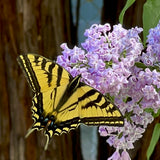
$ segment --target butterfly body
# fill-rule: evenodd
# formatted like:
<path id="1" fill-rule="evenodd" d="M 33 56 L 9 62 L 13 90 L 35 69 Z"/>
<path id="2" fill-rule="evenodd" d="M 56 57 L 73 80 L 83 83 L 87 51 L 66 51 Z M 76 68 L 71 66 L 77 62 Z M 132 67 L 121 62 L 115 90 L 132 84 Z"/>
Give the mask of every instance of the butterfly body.
<path id="1" fill-rule="evenodd" d="M 33 104 L 32 109 L 32 117 L 34 120 L 33 126 L 28 130 L 27 136 L 36 129 L 36 130 L 40 130 L 44 129 L 44 133 L 47 137 L 47 142 L 45 148 L 46 149 L 49 141 L 53 134 L 59 135 L 63 133 L 68 133 L 71 129 L 75 129 L 82 123 L 88 125 L 98 125 L 119 126 L 123 126 L 124 122 L 122 114 L 116 106 L 106 100 L 106 99 L 100 92 L 93 88 L 80 81 L 82 75 L 79 75 L 73 78 L 69 72 L 68 72 L 62 67 L 54 62 L 39 55 L 33 54 L 29 54 L 25 55 L 21 55 L 18 57 L 18 61 L 22 69 L 23 70 L 32 90 L 35 94 L 32 100 Z"/>

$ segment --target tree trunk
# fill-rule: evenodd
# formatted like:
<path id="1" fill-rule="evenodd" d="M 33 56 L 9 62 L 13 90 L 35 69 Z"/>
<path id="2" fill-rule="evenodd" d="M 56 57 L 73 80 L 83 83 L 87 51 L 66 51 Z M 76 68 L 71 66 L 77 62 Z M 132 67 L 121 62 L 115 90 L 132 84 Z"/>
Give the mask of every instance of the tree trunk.
<path id="1" fill-rule="evenodd" d="M 61 0 L 57 1 L 47 0 L 44 1 L 40 0 L 1 0 L 0 3 L 1 12 L 0 17 L 0 69 L 1 73 L 0 80 L 0 91 L 1 95 L 0 100 L 0 159 L 5 160 L 9 159 L 14 160 L 36 159 L 41 160 L 48 159 L 60 160 L 64 159 L 66 160 L 81 159 L 81 154 L 79 146 L 79 135 L 74 131 L 67 135 L 58 136 L 53 136 L 51 143 L 50 143 L 47 151 L 44 151 L 44 147 L 46 139 L 42 132 L 34 132 L 26 139 L 24 138 L 27 130 L 32 124 L 31 113 L 30 107 L 32 106 L 31 99 L 32 95 L 31 91 L 21 70 L 20 70 L 16 59 L 19 54 L 30 52 L 40 54 L 52 59 L 56 57 L 60 52 L 60 44 L 64 42 L 71 44 L 71 33 L 70 4 L 69 0 Z"/>

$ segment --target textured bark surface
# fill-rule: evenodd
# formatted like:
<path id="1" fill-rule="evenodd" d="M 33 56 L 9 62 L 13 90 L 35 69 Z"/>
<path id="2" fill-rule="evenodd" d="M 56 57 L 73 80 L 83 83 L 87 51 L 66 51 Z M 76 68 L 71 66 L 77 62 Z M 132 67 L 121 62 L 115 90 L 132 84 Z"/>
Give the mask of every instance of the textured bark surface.
<path id="1" fill-rule="evenodd" d="M 146 155 L 147 150 L 150 143 L 150 142 L 152 135 L 154 127 L 156 123 L 160 123 L 160 117 L 158 117 L 151 123 L 153 124 L 148 125 L 148 127 L 141 140 L 139 141 L 141 142 L 139 148 L 139 150 L 138 150 L 134 159 L 137 160 L 147 160 Z M 157 142 L 159 143 L 157 143 L 153 153 L 151 157 L 150 156 L 150 160 L 160 160 L 160 141 Z"/>
<path id="2" fill-rule="evenodd" d="M 20 54 L 31 52 L 43 55 L 52 59 L 60 53 L 60 44 L 64 42 L 71 44 L 71 35 L 70 5 L 69 0 L 61 0 L 57 1 L 47 0 L 44 1 L 40 0 L 0 0 L 0 7 L 1 12 L 0 17 L 0 74 L 1 72 L 0 81 L 0 133 L 0 160 L 32 160 L 36 159 L 41 160 L 48 159 L 60 160 L 64 159 L 66 160 L 81 159 L 79 144 L 79 135 L 72 131 L 71 134 L 59 136 L 61 137 L 54 136 L 46 152 L 44 150 L 46 139 L 42 132 L 34 132 L 26 139 L 24 138 L 27 130 L 33 123 L 31 116 L 31 112 L 30 108 L 32 104 L 31 101 L 32 93 L 20 68 L 16 60 L 17 56 Z"/>

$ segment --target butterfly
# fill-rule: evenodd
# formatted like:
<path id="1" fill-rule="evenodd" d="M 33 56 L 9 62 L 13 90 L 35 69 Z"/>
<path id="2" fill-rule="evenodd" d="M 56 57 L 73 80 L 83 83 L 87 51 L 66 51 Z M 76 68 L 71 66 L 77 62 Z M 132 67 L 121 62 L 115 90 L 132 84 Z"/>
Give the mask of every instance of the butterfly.
<path id="1" fill-rule="evenodd" d="M 71 129 L 75 129 L 82 123 L 88 125 L 97 125 L 120 126 L 124 126 L 124 119 L 119 109 L 113 104 L 108 101 L 103 94 L 98 91 L 92 87 L 80 81 L 82 75 L 79 75 L 73 78 L 71 74 L 65 69 L 61 66 L 53 61 L 39 55 L 33 54 L 27 54 L 25 55 L 20 55 L 17 59 L 20 66 L 23 71 L 32 90 L 34 92 L 34 96 L 32 100 L 33 105 L 31 109 L 33 113 L 32 114 L 32 118 L 34 122 L 32 126 L 28 131 L 26 137 L 35 130 L 40 130 L 44 129 L 44 133 L 47 137 L 47 141 L 45 146 L 45 150 L 47 149 L 49 141 L 53 135 L 60 135 L 63 133 L 68 133 Z"/>

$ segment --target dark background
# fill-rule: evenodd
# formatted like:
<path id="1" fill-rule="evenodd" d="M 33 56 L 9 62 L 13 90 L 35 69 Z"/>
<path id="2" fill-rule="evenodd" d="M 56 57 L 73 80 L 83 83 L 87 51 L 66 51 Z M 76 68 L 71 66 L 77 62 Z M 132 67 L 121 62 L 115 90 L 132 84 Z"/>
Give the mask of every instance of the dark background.
<path id="1" fill-rule="evenodd" d="M 17 63 L 16 59 L 19 54 L 30 52 L 40 54 L 50 59 L 54 59 L 61 53 L 60 44 L 66 42 L 71 47 L 78 43 L 78 36 L 77 31 L 79 23 L 79 14 L 80 0 L 77 0 L 77 10 L 76 15 L 77 19 L 76 23 L 73 23 L 73 16 L 71 10 L 71 4 L 70 0 L 60 0 L 56 1 L 52 0 L 0 0 L 0 160 L 79 160 L 83 159 L 82 156 L 80 144 L 80 134 L 79 129 L 73 131 L 69 134 L 60 136 L 54 136 L 47 151 L 44 151 L 43 147 L 44 147 L 46 140 L 42 132 L 34 132 L 26 139 L 24 138 L 27 130 L 32 124 L 30 106 L 32 106 L 31 98 L 32 94 L 24 76 Z M 104 0 L 101 15 L 101 23 L 103 24 L 107 22 L 113 25 L 118 23 L 118 16 L 125 4 L 126 0 Z M 137 0 L 127 11 L 124 18 L 124 28 L 130 28 L 136 26 L 142 27 L 142 15 L 144 0 Z M 149 125 L 142 139 L 135 143 L 135 149 L 130 151 L 131 159 L 140 160 L 146 160 L 146 150 L 147 150 L 155 123 L 160 121 L 158 118 L 150 125 Z M 97 159 L 102 160 L 112 155 L 114 149 L 108 146 L 106 142 L 106 138 L 99 137 L 98 154 Z M 158 160 L 160 159 L 160 143 L 158 143 L 151 159 Z M 91 4 L 93 0 L 88 0 Z"/>

